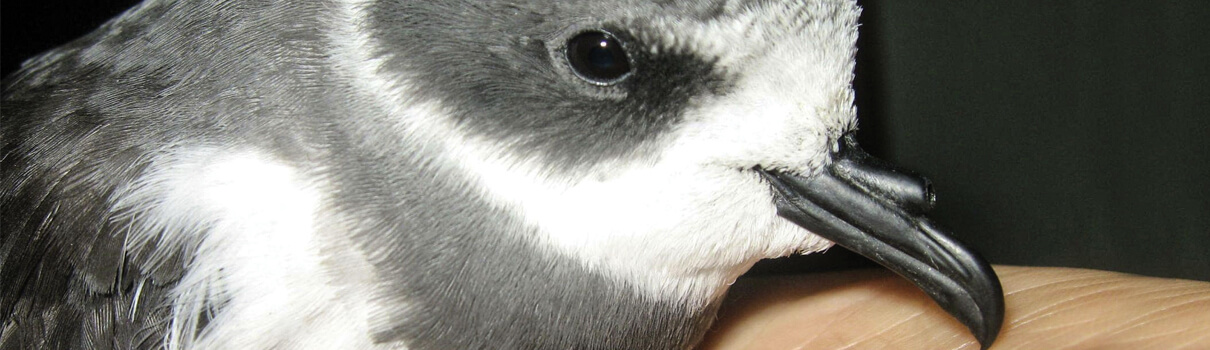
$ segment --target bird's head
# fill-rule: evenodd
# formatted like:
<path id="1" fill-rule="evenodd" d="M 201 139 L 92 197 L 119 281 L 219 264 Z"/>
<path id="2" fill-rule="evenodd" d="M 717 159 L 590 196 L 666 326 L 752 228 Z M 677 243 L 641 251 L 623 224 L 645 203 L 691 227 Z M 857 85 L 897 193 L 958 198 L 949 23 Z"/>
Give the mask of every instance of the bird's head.
<path id="1" fill-rule="evenodd" d="M 810 0 L 802 1 L 703 1 L 691 3 L 620 1 L 418 3 L 386 1 L 349 4 L 341 9 L 346 28 L 333 35 L 346 47 L 343 70 L 355 78 L 350 82 L 384 113 L 365 132 L 393 135 L 433 156 L 426 164 L 462 175 L 469 189 L 519 226 L 513 233 L 548 253 L 574 260 L 585 270 L 629 286 L 644 297 L 704 308 L 718 300 L 731 282 L 760 259 L 820 251 L 836 243 L 870 257 L 913 280 L 972 329 L 984 344 L 995 338 L 1003 308 L 997 280 L 987 265 L 935 229 L 921 214 L 933 204 L 929 184 L 909 174 L 882 166 L 859 150 L 851 136 L 857 126 L 852 85 L 860 8 L 852 0 Z"/>

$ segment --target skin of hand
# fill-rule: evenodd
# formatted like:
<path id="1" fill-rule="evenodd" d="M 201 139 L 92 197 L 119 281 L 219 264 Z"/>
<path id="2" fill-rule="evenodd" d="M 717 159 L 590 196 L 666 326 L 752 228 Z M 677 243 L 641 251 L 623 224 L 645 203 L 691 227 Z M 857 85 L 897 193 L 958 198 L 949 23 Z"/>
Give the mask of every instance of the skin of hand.
<path id="1" fill-rule="evenodd" d="M 922 292 L 902 278 L 880 269 L 810 275 L 766 277 L 741 279 L 731 289 L 713 329 L 700 349 L 707 350 L 744 349 L 945 349 L 978 350 L 980 346 L 962 325 L 947 314 Z M 1210 282 L 1145 277 L 1120 273 L 1084 269 L 996 266 L 1006 297 L 1006 318 L 1001 333 L 991 349 L 1210 349 Z"/>

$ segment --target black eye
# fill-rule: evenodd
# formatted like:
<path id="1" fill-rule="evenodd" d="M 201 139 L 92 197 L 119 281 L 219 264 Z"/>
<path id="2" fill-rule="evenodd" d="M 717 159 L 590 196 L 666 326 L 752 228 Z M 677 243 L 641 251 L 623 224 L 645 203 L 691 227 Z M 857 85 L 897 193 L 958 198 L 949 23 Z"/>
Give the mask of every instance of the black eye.
<path id="1" fill-rule="evenodd" d="M 615 38 L 607 33 L 596 31 L 591 31 L 577 35 L 568 41 L 566 55 L 572 68 L 581 78 L 597 84 L 611 84 L 621 80 L 632 70 L 629 59 L 620 42 Z"/>

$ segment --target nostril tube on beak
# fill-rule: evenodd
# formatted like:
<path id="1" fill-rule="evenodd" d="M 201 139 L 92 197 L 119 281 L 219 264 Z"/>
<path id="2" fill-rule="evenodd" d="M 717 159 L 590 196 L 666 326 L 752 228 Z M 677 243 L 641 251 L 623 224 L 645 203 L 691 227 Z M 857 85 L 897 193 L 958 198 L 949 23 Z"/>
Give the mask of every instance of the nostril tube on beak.
<path id="1" fill-rule="evenodd" d="M 923 197 L 923 212 L 926 212 L 930 210 L 935 206 L 936 200 L 936 196 L 931 181 L 926 178 L 920 177 L 925 181 Z"/>
<path id="2" fill-rule="evenodd" d="M 926 213 L 934 207 L 935 201 L 935 196 L 931 182 L 926 178 L 900 170 L 870 163 L 868 159 L 864 162 L 859 162 L 848 159 L 835 161 L 832 170 L 836 175 L 849 180 L 871 193 L 897 204 L 909 212 L 916 214 Z"/>
<path id="3" fill-rule="evenodd" d="M 910 171 L 900 169 L 867 154 L 857 145 L 854 135 L 850 133 L 844 136 L 840 141 L 839 151 L 833 155 L 834 159 L 831 170 L 835 175 L 847 179 L 871 193 L 893 202 L 909 212 L 916 214 L 926 213 L 934 207 L 936 198 L 931 181 Z"/>

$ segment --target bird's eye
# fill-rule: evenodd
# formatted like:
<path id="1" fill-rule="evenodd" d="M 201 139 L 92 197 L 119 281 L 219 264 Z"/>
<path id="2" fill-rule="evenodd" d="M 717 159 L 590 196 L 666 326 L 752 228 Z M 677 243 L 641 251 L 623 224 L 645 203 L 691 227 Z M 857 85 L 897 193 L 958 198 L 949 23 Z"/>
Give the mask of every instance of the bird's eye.
<path id="1" fill-rule="evenodd" d="M 589 31 L 577 35 L 568 41 L 566 55 L 571 67 L 578 76 L 592 83 L 606 85 L 615 83 L 624 79 L 632 70 L 629 58 L 621 44 L 616 38 L 607 33 L 599 31 Z"/>

